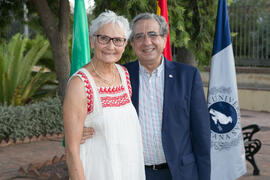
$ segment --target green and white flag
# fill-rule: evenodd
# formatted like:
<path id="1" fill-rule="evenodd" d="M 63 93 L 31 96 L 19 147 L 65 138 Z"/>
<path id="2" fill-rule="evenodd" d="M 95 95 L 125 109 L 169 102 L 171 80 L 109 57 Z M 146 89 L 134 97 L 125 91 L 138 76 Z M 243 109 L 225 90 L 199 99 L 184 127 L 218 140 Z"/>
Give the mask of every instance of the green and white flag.
<path id="1" fill-rule="evenodd" d="M 87 17 L 84 0 L 75 0 L 74 14 L 73 35 L 72 52 L 71 67 L 70 76 L 74 74 L 77 70 L 86 64 L 91 61 L 89 44 L 88 25 Z"/>
<path id="2" fill-rule="evenodd" d="M 75 0 L 74 15 L 73 33 L 72 52 L 71 66 L 70 75 L 71 76 L 84 65 L 91 61 L 89 44 L 88 25 L 87 17 L 84 0 Z M 64 148 L 65 146 L 65 140 L 64 138 L 62 144 Z"/>

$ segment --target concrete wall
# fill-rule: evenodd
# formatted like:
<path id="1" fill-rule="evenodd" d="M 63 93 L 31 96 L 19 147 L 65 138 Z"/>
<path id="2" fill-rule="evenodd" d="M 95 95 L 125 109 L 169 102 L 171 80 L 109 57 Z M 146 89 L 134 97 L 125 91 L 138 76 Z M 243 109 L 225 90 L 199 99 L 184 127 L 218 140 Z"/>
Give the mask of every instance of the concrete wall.
<path id="1" fill-rule="evenodd" d="M 239 98 L 240 108 L 243 109 L 258 111 L 263 111 L 270 112 L 270 68 L 237 68 L 237 76 L 238 94 Z M 204 85 L 205 95 L 207 96 L 208 83 L 209 77 L 209 70 L 205 69 L 207 70 L 201 71 L 201 74 Z"/>

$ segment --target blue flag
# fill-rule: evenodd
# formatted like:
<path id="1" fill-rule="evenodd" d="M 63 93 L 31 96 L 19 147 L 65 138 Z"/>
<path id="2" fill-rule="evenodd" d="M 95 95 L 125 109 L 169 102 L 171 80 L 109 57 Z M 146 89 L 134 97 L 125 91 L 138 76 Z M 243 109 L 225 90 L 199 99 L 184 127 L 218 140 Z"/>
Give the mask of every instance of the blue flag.
<path id="1" fill-rule="evenodd" d="M 211 133 L 211 180 L 234 180 L 246 173 L 246 169 L 245 152 L 244 148 L 240 118 L 240 111 L 238 97 L 236 77 L 235 66 L 232 45 L 231 41 L 229 24 L 226 0 L 219 0 L 218 12 L 216 20 L 216 30 L 214 40 L 209 83 L 208 98 L 208 107 L 210 115 Z"/>

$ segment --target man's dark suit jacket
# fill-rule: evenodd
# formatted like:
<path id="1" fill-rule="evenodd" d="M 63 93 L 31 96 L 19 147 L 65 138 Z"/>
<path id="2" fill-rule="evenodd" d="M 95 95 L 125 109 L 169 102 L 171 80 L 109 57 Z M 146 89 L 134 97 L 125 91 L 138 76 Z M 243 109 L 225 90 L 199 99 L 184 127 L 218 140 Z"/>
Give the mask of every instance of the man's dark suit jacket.
<path id="1" fill-rule="evenodd" d="M 163 119 L 162 117 L 162 142 L 165 155 L 173 180 L 210 180 L 210 121 L 204 94 L 201 78 L 198 69 L 191 66 L 166 60 L 164 60 L 165 67 L 164 86 Z M 130 75 L 132 90 L 132 101 L 139 115 L 139 74 L 139 63 L 137 61 L 126 64 L 125 66 L 128 70 Z"/>

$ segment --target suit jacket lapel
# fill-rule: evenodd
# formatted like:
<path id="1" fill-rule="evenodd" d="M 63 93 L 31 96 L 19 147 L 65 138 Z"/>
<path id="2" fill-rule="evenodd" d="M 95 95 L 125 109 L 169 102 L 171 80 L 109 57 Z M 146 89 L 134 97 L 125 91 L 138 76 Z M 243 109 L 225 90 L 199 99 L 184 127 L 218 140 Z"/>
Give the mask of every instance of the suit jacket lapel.
<path id="1" fill-rule="evenodd" d="M 137 60 L 133 65 L 134 65 L 134 67 L 129 69 L 130 78 L 131 82 L 132 90 L 132 102 L 136 110 L 138 115 L 139 115 L 138 102 L 139 104 L 139 64 Z"/>
<path id="2" fill-rule="evenodd" d="M 170 62 L 166 59 L 164 58 L 165 71 L 164 74 L 164 91 L 163 108 L 162 126 L 163 128 L 165 123 L 164 119 L 166 119 L 168 108 L 170 108 L 169 97 L 173 96 L 175 95 L 172 95 L 170 90 L 174 87 L 173 86 L 176 77 L 175 68 L 174 64 Z"/>

